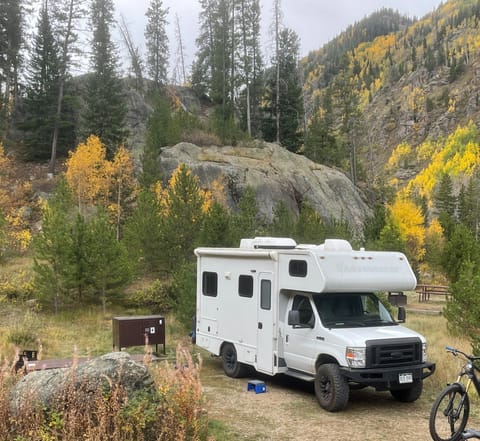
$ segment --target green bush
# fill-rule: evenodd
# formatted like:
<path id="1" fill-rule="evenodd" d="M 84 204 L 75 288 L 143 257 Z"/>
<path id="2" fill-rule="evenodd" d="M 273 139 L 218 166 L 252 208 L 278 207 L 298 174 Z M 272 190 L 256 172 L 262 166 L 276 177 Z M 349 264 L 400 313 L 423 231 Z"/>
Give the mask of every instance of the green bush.
<path id="1" fill-rule="evenodd" d="M 137 291 L 127 296 L 126 301 L 125 299 L 126 306 L 134 308 L 147 308 L 151 313 L 156 314 L 160 313 L 165 314 L 172 309 L 175 303 L 171 296 L 171 290 L 169 284 L 168 284 L 157 279 L 153 281 L 151 285 L 146 288 Z"/>

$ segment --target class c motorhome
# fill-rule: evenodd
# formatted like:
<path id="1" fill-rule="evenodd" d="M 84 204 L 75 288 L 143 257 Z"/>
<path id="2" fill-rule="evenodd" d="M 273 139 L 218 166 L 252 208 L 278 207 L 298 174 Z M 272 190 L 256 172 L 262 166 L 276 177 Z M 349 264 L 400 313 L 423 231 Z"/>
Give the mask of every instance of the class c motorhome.
<path id="1" fill-rule="evenodd" d="M 435 365 L 427 361 L 426 338 L 396 322 L 375 293 L 400 292 L 415 289 L 416 278 L 405 256 L 398 252 L 353 250 L 349 242 L 332 238 L 319 245 L 297 245 L 294 240 L 287 238 L 260 237 L 252 239 L 242 239 L 239 248 L 197 248 L 197 298 L 195 326 L 196 344 L 213 354 L 221 357 L 225 373 L 232 377 L 246 376 L 251 368 L 266 375 L 284 374 L 314 382 L 316 396 L 321 406 L 328 411 L 342 410 L 348 403 L 350 388 L 371 386 L 379 390 L 388 390 L 397 400 L 407 402 L 415 401 L 421 394 L 424 379 L 433 373 Z"/>

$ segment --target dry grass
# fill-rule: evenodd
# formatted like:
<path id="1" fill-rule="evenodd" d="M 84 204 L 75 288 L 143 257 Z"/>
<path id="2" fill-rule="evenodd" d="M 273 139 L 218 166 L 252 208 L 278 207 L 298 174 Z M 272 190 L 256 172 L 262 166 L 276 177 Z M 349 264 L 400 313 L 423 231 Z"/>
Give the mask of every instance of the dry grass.
<path id="1" fill-rule="evenodd" d="M 58 398 L 57 404 L 52 409 L 37 405 L 32 390 L 32 397 L 25 397 L 24 404 L 19 412 L 11 409 L 9 396 L 11 387 L 19 378 L 13 371 L 11 364 L 4 363 L 0 371 L 0 440 L 5 441 L 76 441 L 80 440 L 97 441 L 133 441 L 204 440 L 207 436 L 207 419 L 204 410 L 200 377 L 201 362 L 193 360 L 188 350 L 182 347 L 177 347 L 177 361 L 173 364 L 166 362 L 148 365 L 155 382 L 156 388 L 155 393 L 142 392 L 133 397 L 128 397 L 121 385 L 109 380 L 109 387 L 90 393 L 87 400 L 78 387 L 68 386 Z"/>

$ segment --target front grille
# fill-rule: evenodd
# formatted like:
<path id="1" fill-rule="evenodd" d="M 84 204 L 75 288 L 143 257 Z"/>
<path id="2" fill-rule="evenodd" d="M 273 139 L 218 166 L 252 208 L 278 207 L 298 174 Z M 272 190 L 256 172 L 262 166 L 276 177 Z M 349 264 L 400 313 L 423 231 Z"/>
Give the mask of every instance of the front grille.
<path id="1" fill-rule="evenodd" d="M 367 368 L 372 368 L 391 367 L 415 364 L 422 362 L 422 343 L 420 339 L 416 338 L 408 338 L 406 339 L 384 340 L 371 340 L 366 342 L 367 356 Z"/>

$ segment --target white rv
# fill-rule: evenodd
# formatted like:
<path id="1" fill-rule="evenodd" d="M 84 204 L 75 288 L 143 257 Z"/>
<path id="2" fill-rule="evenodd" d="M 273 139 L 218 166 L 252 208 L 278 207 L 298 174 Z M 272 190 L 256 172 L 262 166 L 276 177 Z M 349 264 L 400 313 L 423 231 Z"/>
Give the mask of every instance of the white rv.
<path id="1" fill-rule="evenodd" d="M 396 399 L 406 402 L 414 401 L 421 395 L 423 380 L 434 372 L 435 365 L 427 361 L 426 338 L 396 322 L 377 297 L 376 292 L 401 292 L 415 289 L 416 278 L 405 256 L 397 252 L 354 251 L 349 243 L 343 240 L 327 240 L 321 245 L 297 245 L 293 239 L 261 237 L 242 240 L 239 248 L 197 248 L 197 296 L 195 338 L 196 344 L 215 355 L 221 356 L 225 373 L 232 377 L 245 376 L 252 367 L 257 371 L 269 375 L 284 374 L 314 382 L 317 399 L 323 408 L 330 411 L 339 411 L 347 405 L 350 387 L 372 386 L 379 390 L 389 390 Z"/>

